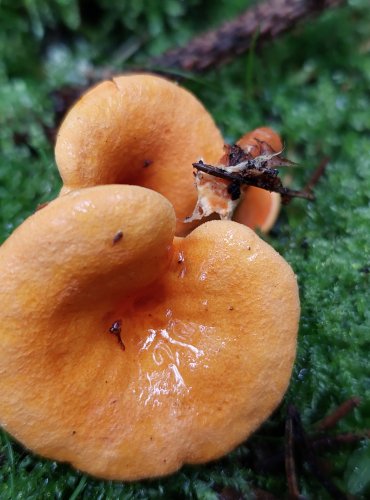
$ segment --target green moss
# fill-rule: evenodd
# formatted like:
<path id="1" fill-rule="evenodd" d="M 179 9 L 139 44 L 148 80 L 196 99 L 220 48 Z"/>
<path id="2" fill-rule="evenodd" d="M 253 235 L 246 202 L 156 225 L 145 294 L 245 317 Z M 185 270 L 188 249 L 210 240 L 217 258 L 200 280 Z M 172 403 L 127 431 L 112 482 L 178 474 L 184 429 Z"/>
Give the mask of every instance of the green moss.
<path id="1" fill-rule="evenodd" d="M 301 410 L 304 424 L 308 427 L 348 397 L 358 394 L 364 403 L 337 426 L 340 432 L 370 428 L 369 308 L 368 302 L 370 254 L 369 243 L 370 212 L 369 203 L 370 169 L 370 45 L 368 32 L 370 9 L 367 0 L 352 0 L 347 7 L 330 12 L 266 47 L 259 54 L 249 53 L 228 66 L 204 76 L 185 78 L 184 83 L 204 101 L 229 140 L 233 140 L 249 129 L 267 123 L 280 131 L 286 143 L 287 155 L 303 166 L 292 171 L 294 186 L 301 186 L 324 156 L 330 156 L 330 163 L 316 190 L 317 200 L 313 203 L 296 200 L 286 207 L 268 240 L 294 267 L 300 286 L 302 314 L 297 361 L 289 390 L 282 406 L 252 440 L 266 439 L 266 433 L 283 425 L 286 403 L 291 402 Z M 62 85 L 84 81 L 86 69 L 98 63 L 114 67 L 144 60 L 146 56 L 185 39 L 197 31 L 234 15 L 244 7 L 244 1 L 218 2 L 216 7 L 209 1 L 194 0 L 186 3 L 176 0 L 160 2 L 125 2 L 93 1 L 89 16 L 84 2 L 60 0 L 52 3 L 41 0 L 19 2 L 18 8 L 9 0 L 1 4 L 0 34 L 0 241 L 4 240 L 39 204 L 56 196 L 60 183 L 54 164 L 52 148 L 45 134 L 45 125 L 52 126 L 54 117 L 50 93 Z M 92 479 L 64 465 L 34 457 L 3 433 L 1 437 L 0 499 L 86 498 L 91 499 L 190 498 L 213 499 L 222 487 L 233 487 L 249 498 L 251 487 L 261 486 L 281 497 L 287 489 L 283 476 L 256 475 L 249 468 L 251 448 L 248 442 L 223 460 L 201 467 L 186 467 L 177 474 L 161 480 L 127 484 Z M 369 444 L 364 442 L 356 448 L 347 448 L 329 455 L 337 485 L 360 498 L 369 494 Z M 300 477 L 300 489 L 309 498 L 326 498 L 322 488 L 305 470 Z"/>

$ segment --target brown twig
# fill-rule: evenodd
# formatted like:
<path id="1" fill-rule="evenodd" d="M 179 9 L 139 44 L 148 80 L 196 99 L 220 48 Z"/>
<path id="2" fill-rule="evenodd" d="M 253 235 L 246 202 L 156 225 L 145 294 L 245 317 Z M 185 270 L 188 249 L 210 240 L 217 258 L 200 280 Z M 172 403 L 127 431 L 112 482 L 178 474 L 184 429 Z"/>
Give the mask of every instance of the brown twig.
<path id="1" fill-rule="evenodd" d="M 186 46 L 169 51 L 158 57 L 152 59 L 149 63 L 150 67 L 171 68 L 177 68 L 194 72 L 201 72 L 220 65 L 245 52 L 254 44 L 258 47 L 295 27 L 299 21 L 317 15 L 326 9 L 338 6 L 344 3 L 344 0 L 269 0 L 258 3 L 249 9 L 236 19 L 225 23 L 216 29 L 191 40 Z"/>
<path id="2" fill-rule="evenodd" d="M 342 419 L 356 407 L 360 404 L 361 400 L 357 397 L 352 397 L 344 402 L 338 407 L 330 414 L 316 424 L 315 426 L 318 431 L 321 431 L 333 428 L 338 422 L 338 421 Z"/>
<path id="3" fill-rule="evenodd" d="M 312 445 L 315 451 L 326 451 L 332 448 L 338 447 L 343 445 L 352 444 L 358 442 L 362 440 L 370 437 L 370 430 L 365 430 L 358 434 L 352 433 L 348 433 L 331 436 L 325 436 L 316 438 L 312 440 Z"/>
<path id="4" fill-rule="evenodd" d="M 355 444 L 364 439 L 370 438 L 370 430 L 365 429 L 359 433 L 348 433 L 333 435 L 329 436 L 329 435 L 318 436 L 314 437 L 308 434 L 308 439 L 309 439 L 315 452 L 325 453 L 330 451 L 334 448 L 339 448 L 343 446 Z M 267 455 L 258 465 L 258 472 L 264 474 L 273 474 L 281 471 L 283 465 L 286 460 L 286 450 L 280 449 L 275 453 Z"/>
<path id="5" fill-rule="evenodd" d="M 335 7 L 343 4 L 345 0 L 267 0 L 250 8 L 239 17 L 228 22 L 215 29 L 193 39 L 183 47 L 170 50 L 161 55 L 149 60 L 144 67 L 138 68 L 138 70 L 155 72 L 165 75 L 170 78 L 178 79 L 180 75 L 174 75 L 168 70 L 179 69 L 194 72 L 202 72 L 228 62 L 253 47 L 259 48 L 263 44 L 294 28 L 298 22 L 318 14 L 329 8 Z M 113 72 L 110 68 L 92 68 L 86 76 L 86 85 L 76 86 L 66 86 L 54 92 L 52 96 L 54 103 L 56 117 L 55 124 L 59 125 L 69 106 L 90 86 L 103 79 L 111 78 L 117 71 Z M 46 127 L 46 132 L 50 140 L 54 140 L 55 129 Z"/>
<path id="6" fill-rule="evenodd" d="M 317 184 L 325 172 L 326 169 L 330 161 L 330 157 L 324 157 L 312 174 L 306 185 L 304 189 L 305 192 L 310 192 L 312 193 L 314 188 Z"/>
<path id="7" fill-rule="evenodd" d="M 327 491 L 331 498 L 338 500 L 347 500 L 347 496 L 341 491 L 325 473 L 322 469 L 318 461 L 312 444 L 306 433 L 302 424 L 300 415 L 297 409 L 292 404 L 289 408 L 289 413 L 292 419 L 296 443 L 302 450 L 309 469 L 311 472 Z"/>
<path id="8" fill-rule="evenodd" d="M 242 180 L 238 174 L 230 173 L 220 168 L 209 165 L 200 161 L 193 163 L 193 167 L 196 169 L 219 178 L 225 179 L 236 183 L 248 185 L 274 192 L 280 193 L 287 200 L 296 197 L 302 198 L 310 200 L 314 200 L 314 197 L 312 193 L 304 191 L 292 190 L 276 183 L 266 183 L 264 179 L 248 177 Z M 276 175 L 273 179 L 277 179 Z"/>
<path id="9" fill-rule="evenodd" d="M 285 465 L 289 496 L 293 500 L 299 500 L 300 496 L 296 472 L 294 453 L 294 444 L 293 421 L 289 406 L 288 410 L 288 414 L 286 419 L 285 434 Z"/>
<path id="10" fill-rule="evenodd" d="M 355 444 L 362 440 L 370 437 L 370 430 L 366 429 L 356 433 L 346 433 L 334 435 L 326 434 L 327 430 L 335 426 L 340 419 L 344 417 L 360 403 L 360 398 L 353 397 L 343 403 L 327 417 L 318 423 L 329 422 L 329 427 L 322 428 L 322 434 L 312 433 L 308 434 L 303 427 L 298 409 L 292 405 L 288 406 L 285 424 L 285 448 L 271 446 L 260 449 L 260 442 L 256 448 L 252 446 L 251 451 L 252 461 L 248 462 L 247 466 L 253 469 L 259 474 L 281 474 L 285 467 L 289 496 L 293 499 L 302 498 L 299 492 L 297 474 L 302 471 L 304 462 L 308 467 L 309 471 L 322 485 L 327 491 L 331 497 L 339 500 L 348 498 L 334 483 L 328 476 L 315 454 L 325 452 L 337 447 Z"/>

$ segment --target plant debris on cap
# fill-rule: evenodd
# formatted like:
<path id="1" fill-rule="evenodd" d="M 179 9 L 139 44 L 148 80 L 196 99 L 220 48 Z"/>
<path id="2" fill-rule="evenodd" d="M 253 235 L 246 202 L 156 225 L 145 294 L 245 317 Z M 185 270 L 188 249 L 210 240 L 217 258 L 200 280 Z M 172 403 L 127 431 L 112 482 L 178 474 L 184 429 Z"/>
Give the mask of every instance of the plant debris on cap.
<path id="1" fill-rule="evenodd" d="M 214 213 L 218 213 L 221 219 L 231 220 L 235 210 L 242 199 L 242 186 L 250 186 L 281 194 L 283 203 L 288 203 L 292 198 L 297 197 L 314 200 L 312 192 L 292 190 L 283 186 L 276 167 L 291 166 L 292 162 L 281 155 L 282 151 L 277 152 L 272 149 L 270 145 L 255 138 L 260 144 L 260 154 L 255 156 L 249 151 L 244 149 L 237 144 L 225 146 L 225 154 L 221 163 L 215 166 L 206 164 L 201 160 L 192 164 L 196 170 L 195 181 L 198 193 L 198 198 L 196 206 L 192 215 L 184 220 L 188 222 L 206 217 Z"/>

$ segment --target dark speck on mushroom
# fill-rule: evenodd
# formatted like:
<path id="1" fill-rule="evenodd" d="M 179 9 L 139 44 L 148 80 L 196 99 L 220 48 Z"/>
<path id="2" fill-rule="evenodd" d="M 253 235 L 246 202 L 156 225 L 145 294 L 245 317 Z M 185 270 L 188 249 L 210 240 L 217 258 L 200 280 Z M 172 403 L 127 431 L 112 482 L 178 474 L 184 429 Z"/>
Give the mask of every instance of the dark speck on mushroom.
<path id="1" fill-rule="evenodd" d="M 111 326 L 109 329 L 109 332 L 115 336 L 116 336 L 117 339 L 120 346 L 121 346 L 122 350 L 125 350 L 125 346 L 123 340 L 122 342 L 121 333 L 121 329 L 122 321 L 120 320 L 116 320 Z"/>
<path id="2" fill-rule="evenodd" d="M 153 162 L 152 160 L 145 159 L 143 163 L 143 167 L 146 168 L 150 166 Z"/>
<path id="3" fill-rule="evenodd" d="M 117 232 L 113 238 L 113 245 L 114 245 L 120 241 L 123 237 L 123 233 L 121 230 Z"/>

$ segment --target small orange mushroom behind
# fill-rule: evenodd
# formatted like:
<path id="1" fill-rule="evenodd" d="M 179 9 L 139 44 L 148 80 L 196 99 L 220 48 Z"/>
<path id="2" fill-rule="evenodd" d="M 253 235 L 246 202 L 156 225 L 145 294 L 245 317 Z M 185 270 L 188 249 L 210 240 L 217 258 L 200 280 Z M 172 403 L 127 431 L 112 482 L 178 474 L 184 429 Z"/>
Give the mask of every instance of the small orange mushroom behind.
<path id="1" fill-rule="evenodd" d="M 261 143 L 265 143 L 269 145 L 276 153 L 282 151 L 283 145 L 280 136 L 272 129 L 268 127 L 259 127 L 245 134 L 238 140 L 237 144 L 244 150 L 251 153 L 255 157 L 261 155 Z"/>
<path id="2" fill-rule="evenodd" d="M 232 219 L 254 229 L 258 229 L 266 233 L 272 228 L 279 214 L 281 203 L 281 198 L 280 194 L 261 189 L 253 186 L 244 187 L 243 197 L 236 209 Z M 283 145 L 280 137 L 275 131 L 268 127 L 260 127 L 242 136 L 237 143 L 245 152 L 250 152 L 253 157 L 261 156 L 261 143 L 267 143 L 276 154 L 283 150 Z"/>
<path id="3" fill-rule="evenodd" d="M 259 229 L 264 232 L 268 232 L 275 222 L 279 212 L 281 201 L 280 195 L 274 192 L 270 192 L 263 189 L 242 184 L 237 186 L 238 194 L 233 197 L 232 185 L 231 181 L 202 171 L 197 171 L 195 179 L 198 195 L 198 199 L 192 215 L 186 219 L 187 223 L 196 220 L 201 220 L 214 214 L 218 214 L 220 218 L 228 220 L 232 219 L 254 229 Z M 263 157 L 266 146 L 272 155 L 281 153 L 282 145 L 279 135 L 271 129 L 263 126 L 245 134 L 236 144 L 251 158 Z M 224 154 L 215 166 L 223 172 L 236 173 L 240 168 L 246 169 L 244 160 L 237 164 L 232 163 L 235 147 L 226 145 Z"/>
<path id="4" fill-rule="evenodd" d="M 97 476 L 112 479 L 131 480 L 165 475 L 175 471 L 185 463 L 201 463 L 222 456 L 248 437 L 277 406 L 287 388 L 295 355 L 299 302 L 296 279 L 288 263 L 250 229 L 231 221 L 213 221 L 202 225 L 185 238 L 173 238 L 175 226 L 174 213 L 168 201 L 157 193 L 137 186 L 100 186 L 70 193 L 57 199 L 25 221 L 0 248 L 0 304 L 0 424 L 23 444 L 41 455 L 70 463 L 76 467 Z"/>

